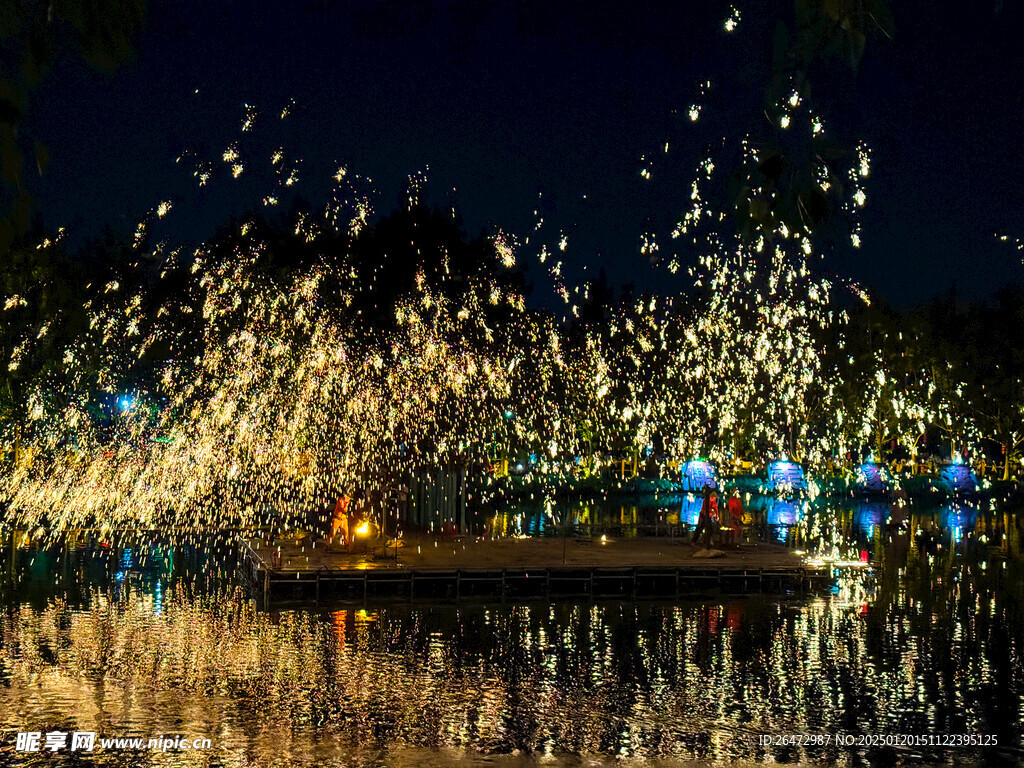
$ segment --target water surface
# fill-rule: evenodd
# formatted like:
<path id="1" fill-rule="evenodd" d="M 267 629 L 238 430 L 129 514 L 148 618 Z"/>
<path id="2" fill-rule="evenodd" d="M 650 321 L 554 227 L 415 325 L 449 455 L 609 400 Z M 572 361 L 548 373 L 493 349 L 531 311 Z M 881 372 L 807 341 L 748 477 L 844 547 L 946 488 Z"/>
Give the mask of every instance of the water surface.
<path id="1" fill-rule="evenodd" d="M 845 572 L 831 595 L 736 598 L 714 595 L 700 601 L 488 604 L 341 605 L 323 610 L 260 611 L 245 591 L 209 577 L 224 568 L 229 556 L 200 549 L 121 552 L 59 581 L 60 559 L 28 567 L 17 591 L 8 591 L 0 641 L 0 720 L 7 731 L 0 758 L 12 764 L 58 765 L 54 758 L 14 753 L 14 730 L 94 730 L 105 736 L 184 735 L 211 738 L 210 751 L 151 753 L 92 753 L 83 764 L 264 766 L 492 765 L 861 764 L 1021 764 L 1024 711 L 1024 571 L 1017 514 L 990 504 L 902 510 L 844 504 L 800 510 L 786 525 L 786 535 L 822 548 L 840 546 L 873 566 Z M 996 738 L 997 748 L 761 746 L 760 734 L 962 734 Z"/>

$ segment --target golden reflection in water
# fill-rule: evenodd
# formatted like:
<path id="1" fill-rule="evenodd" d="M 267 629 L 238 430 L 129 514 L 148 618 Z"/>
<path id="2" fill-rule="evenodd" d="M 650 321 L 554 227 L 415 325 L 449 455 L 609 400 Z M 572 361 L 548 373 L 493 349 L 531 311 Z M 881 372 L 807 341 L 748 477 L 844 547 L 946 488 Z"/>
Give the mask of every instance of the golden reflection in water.
<path id="1" fill-rule="evenodd" d="M 918 552 L 900 565 L 906 585 L 898 588 L 863 571 L 844 580 L 838 594 L 803 600 L 736 599 L 684 604 L 552 604 L 346 608 L 323 614 L 306 611 L 262 612 L 239 593 L 213 599 L 168 592 L 158 608 L 150 596 L 129 589 L 117 602 L 97 591 L 84 609 L 56 601 L 39 610 L 25 605 L 8 610 L 2 622 L 0 719 L 6 728 L 99 730 L 108 734 L 184 733 L 212 738 L 218 760 L 229 766 L 350 764 L 360 754 L 371 764 L 381 753 L 449 757 L 526 752 L 569 760 L 568 755 L 716 760 L 819 759 L 850 761 L 852 752 L 813 750 L 765 751 L 752 741 L 756 733 L 991 732 L 1001 728 L 1018 743 L 1021 712 L 1020 612 L 1004 591 L 986 588 L 975 566 Z M 157 756 L 151 764 L 202 764 L 196 756 Z M 957 583 L 965 575 L 979 580 L 973 593 Z"/>

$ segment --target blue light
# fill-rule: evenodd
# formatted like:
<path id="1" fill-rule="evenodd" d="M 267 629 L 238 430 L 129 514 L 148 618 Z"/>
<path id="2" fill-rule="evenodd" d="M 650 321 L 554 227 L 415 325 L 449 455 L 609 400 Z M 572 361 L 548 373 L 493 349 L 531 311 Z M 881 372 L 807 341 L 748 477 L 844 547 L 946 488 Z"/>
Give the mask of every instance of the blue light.
<path id="1" fill-rule="evenodd" d="M 782 490 L 789 491 L 806 489 L 807 485 L 802 466 L 787 459 L 782 459 L 771 462 L 767 467 L 768 485 L 773 490 Z"/>
<path id="2" fill-rule="evenodd" d="M 858 469 L 856 473 L 858 484 L 863 489 L 867 491 L 878 492 L 885 491 L 887 484 L 887 473 L 882 465 L 869 461 L 861 465 Z"/>
<path id="3" fill-rule="evenodd" d="M 699 521 L 699 517 L 703 502 L 703 498 L 699 496 L 688 495 L 681 501 L 680 518 L 681 522 L 691 527 L 696 527 Z"/>
<path id="4" fill-rule="evenodd" d="M 950 493 L 973 493 L 977 488 L 977 478 L 967 465 L 959 464 L 951 464 L 941 470 L 940 475 L 940 482 Z"/>
<path id="5" fill-rule="evenodd" d="M 118 569 L 115 574 L 115 580 L 118 582 L 123 582 L 127 579 L 132 563 L 132 550 L 126 547 L 122 552 L 122 554 Z"/>
<path id="6" fill-rule="evenodd" d="M 705 487 L 718 488 L 717 474 L 714 466 L 705 460 L 695 459 L 685 463 L 681 468 L 681 478 L 684 491 L 701 492 Z"/>
<path id="7" fill-rule="evenodd" d="M 855 528 L 864 534 L 867 539 L 873 539 L 875 531 L 883 525 L 889 513 L 889 505 L 885 502 L 880 501 L 876 502 L 866 502 L 858 504 L 853 511 L 853 524 Z"/>
<path id="8" fill-rule="evenodd" d="M 796 502 L 778 499 L 766 500 L 765 521 L 770 526 L 781 526 L 785 527 L 794 525 L 799 520 L 802 505 Z"/>
<path id="9" fill-rule="evenodd" d="M 959 501 L 951 501 L 943 505 L 939 512 L 942 527 L 950 531 L 953 542 L 958 543 L 966 532 L 972 531 L 977 521 L 978 509 L 972 505 Z"/>
<path id="10" fill-rule="evenodd" d="M 132 409 L 135 404 L 135 397 L 126 395 L 120 398 L 118 402 L 119 406 L 122 411 L 126 411 Z"/>

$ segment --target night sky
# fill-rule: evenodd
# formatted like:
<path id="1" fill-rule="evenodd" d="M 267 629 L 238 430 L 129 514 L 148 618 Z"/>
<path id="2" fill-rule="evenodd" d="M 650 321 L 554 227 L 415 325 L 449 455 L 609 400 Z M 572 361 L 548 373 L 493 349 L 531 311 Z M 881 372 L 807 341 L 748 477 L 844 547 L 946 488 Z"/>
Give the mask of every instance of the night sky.
<path id="1" fill-rule="evenodd" d="M 365 2 L 224 2 L 151 3 L 136 61 L 107 76 L 66 55 L 37 94 L 27 129 L 50 146 L 52 164 L 35 189 L 47 226 L 67 226 L 73 242 L 99 233 L 106 222 L 129 234 L 147 211 L 168 198 L 175 208 L 155 232 L 172 240 L 203 237 L 233 214 L 258 209 L 263 195 L 278 194 L 284 209 L 293 190 L 318 207 L 329 199 L 332 175 L 341 164 L 373 180 L 378 213 L 395 208 L 408 175 L 429 168 L 429 202 L 457 205 L 472 236 L 490 222 L 521 236 L 530 233 L 539 210 L 545 223 L 523 255 L 567 232 L 570 246 L 564 255 L 570 280 L 588 279 L 602 265 L 613 282 L 636 281 L 641 289 L 677 290 L 686 283 L 650 266 L 638 247 L 641 232 L 655 231 L 666 256 L 674 249 L 668 234 L 687 202 L 694 168 L 707 147 L 763 127 L 762 103 L 770 69 L 776 20 L 792 21 L 792 3 L 736 3 L 743 17 L 734 33 L 723 30 L 730 4 L 651 3 L 607 5 L 579 2 Z M 892 3 L 897 37 L 870 39 L 860 70 L 821 77 L 812 96 L 838 138 L 867 140 L 873 158 L 861 249 L 839 248 L 822 268 L 861 281 L 902 306 L 948 291 L 954 280 L 963 298 L 987 297 L 1001 284 L 1019 281 L 1023 267 L 1015 247 L 994 238 L 996 230 L 1022 237 L 1021 206 L 1024 47 L 1018 41 L 1022 13 L 1018 6 L 985 0 L 975 4 Z M 299 184 L 284 191 L 271 171 L 270 153 L 279 146 L 301 161 Z M 192 176 L 192 161 L 174 163 L 185 148 L 214 163 L 219 172 L 201 190 Z M 220 154 L 236 141 L 246 170 L 234 180 Z M 246 102 L 260 111 L 251 133 L 240 133 Z M 705 107 L 700 121 L 691 125 L 686 110 L 696 100 Z M 640 177 L 641 157 L 656 158 L 650 181 Z M 706 98 L 696 95 L 703 80 L 714 83 Z M 284 121 L 278 114 L 293 98 L 295 107 Z M 695 255 L 677 243 L 684 264 Z"/>

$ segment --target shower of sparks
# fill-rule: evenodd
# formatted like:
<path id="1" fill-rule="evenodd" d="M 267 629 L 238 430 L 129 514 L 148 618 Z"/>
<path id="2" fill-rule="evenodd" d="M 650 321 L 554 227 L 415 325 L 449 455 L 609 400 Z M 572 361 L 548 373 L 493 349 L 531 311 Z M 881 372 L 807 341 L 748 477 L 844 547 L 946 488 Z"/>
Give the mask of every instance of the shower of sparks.
<path id="1" fill-rule="evenodd" d="M 857 146 L 858 166 L 859 177 L 866 178 L 870 175 L 870 149 L 862 142 Z"/>
<path id="2" fill-rule="evenodd" d="M 1013 246 L 1018 253 L 1024 253 L 1024 239 L 1017 237 L 1012 237 L 1004 232 L 996 232 L 995 237 L 1001 242 L 1008 243 L 1012 243 Z M 1024 261 L 1024 256 L 1022 256 L 1022 261 Z"/>
<path id="3" fill-rule="evenodd" d="M 204 245 L 189 253 L 147 245 L 148 224 L 172 212 L 171 200 L 161 203 L 137 226 L 136 249 L 150 248 L 163 266 L 158 285 L 134 293 L 113 280 L 92 290 L 88 331 L 69 344 L 62 357 L 74 376 L 64 392 L 47 391 L 45 381 L 27 395 L 27 415 L 20 423 L 0 422 L 4 443 L 24 446 L 0 484 L 0 501 L 19 528 L 159 529 L 196 532 L 213 528 L 308 525 L 311 513 L 331 508 L 338 495 L 356 488 L 386 490 L 414 468 L 465 464 L 488 456 L 494 445 L 528 448 L 548 473 L 596 472 L 612 447 L 640 451 L 661 434 L 675 457 L 701 456 L 723 464 L 767 450 L 819 465 L 897 424 L 900 442 L 942 416 L 920 393 L 927 390 L 927 375 L 884 376 L 888 360 L 879 354 L 862 384 L 869 401 L 852 410 L 840 396 L 844 372 L 827 363 L 841 346 L 847 316 L 834 300 L 835 285 L 814 271 L 817 254 L 809 237 L 780 223 L 773 234 L 749 244 L 719 231 L 724 217 L 702 194 L 717 168 L 709 155 L 700 162 L 673 239 L 689 238 L 700 257 L 689 269 L 693 290 L 686 296 L 640 299 L 606 308 L 602 325 L 589 326 L 585 304 L 595 296 L 591 286 L 566 284 L 566 233 L 543 243 L 541 204 L 526 238 L 494 232 L 486 269 L 464 271 L 444 249 L 438 265 L 420 264 L 411 288 L 396 301 L 390 317 L 367 317 L 383 273 L 360 259 L 355 244 L 374 216 L 372 181 L 341 166 L 333 176 L 332 197 L 322 212 L 296 214 L 292 234 L 319 254 L 313 265 L 291 272 L 270 268 L 276 257 L 257 220 L 242 220 L 229 244 Z M 516 282 L 498 279 L 519 267 L 517 255 L 535 236 L 532 247 L 574 324 L 528 308 Z M 863 144 L 845 179 L 853 185 L 850 207 L 864 206 L 870 154 Z M 5 364 L 14 371 L 51 332 L 42 323 L 28 331 Z M 299 163 L 280 148 L 269 157 L 280 186 L 297 182 Z M 427 174 L 409 175 L 405 202 L 410 210 L 423 205 Z M 243 170 L 239 146 L 233 142 L 220 156 L 236 178 Z M 640 252 L 654 261 L 662 250 L 654 231 L 640 237 Z M 0 297 L 6 317 L 21 312 L 28 302 L 21 294 Z M 198 163 L 194 174 L 203 186 L 215 164 Z M 756 151 L 744 143 L 744 161 L 756 163 Z M 686 273 L 675 252 L 667 268 Z M 105 407 L 107 421 L 101 428 L 94 414 Z M 650 178 L 650 161 L 643 156 L 641 175 Z M 279 205 L 276 194 L 261 198 L 265 206 Z M 245 132 L 256 113 L 247 106 Z M 821 167 L 823 186 L 833 171 Z M 788 107 L 802 106 L 794 93 Z"/>
<path id="4" fill-rule="evenodd" d="M 739 9 L 734 6 L 730 6 L 730 13 L 723 25 L 726 32 L 732 33 L 737 27 L 741 19 L 741 15 Z"/>
<path id="5" fill-rule="evenodd" d="M 422 204 L 428 182 L 428 169 L 411 174 L 407 177 L 406 198 L 406 206 L 410 210 Z"/>
<path id="6" fill-rule="evenodd" d="M 704 256 L 692 276 L 703 292 L 695 305 L 669 298 L 646 299 L 613 311 L 606 338 L 599 334 L 577 339 L 546 315 L 529 311 L 519 293 L 468 275 L 469 287 L 455 297 L 424 280 L 395 309 L 395 331 L 369 338 L 359 319 L 362 298 L 357 263 L 346 255 L 278 281 L 259 277 L 269 246 L 248 234 L 228 254 L 198 249 L 190 263 L 173 267 L 170 280 L 189 275 L 189 288 L 148 315 L 138 295 L 109 301 L 91 318 L 99 354 L 110 363 L 99 378 L 115 394 L 125 347 L 139 360 L 155 345 L 171 350 L 151 388 L 132 392 L 133 407 L 116 413 L 116 439 L 111 443 L 92 422 L 87 392 L 73 392 L 63 410 L 38 409 L 25 427 L 32 445 L 3 483 L 3 500 L 23 524 L 53 523 L 65 527 L 198 529 L 295 523 L 357 485 L 386 487 L 413 463 L 433 465 L 464 461 L 497 440 L 537 446 L 549 468 L 568 467 L 580 456 L 592 467 L 603 459 L 588 436 L 603 429 L 615 443 L 646 446 L 657 432 L 676 435 L 673 452 L 726 462 L 765 442 L 781 453 L 792 430 L 803 458 L 816 462 L 845 448 L 842 425 L 812 434 L 812 415 L 834 405 L 837 373 L 824 368 L 823 332 L 842 329 L 842 314 L 832 307 L 830 282 L 813 276 L 805 258 L 775 247 L 758 256 L 743 247 Z M 917 422 L 927 417 L 920 406 L 889 392 L 890 380 L 876 376 L 870 384 Z M 513 247 L 505 235 L 493 238 L 496 265 L 514 265 Z M 317 239 L 309 221 L 301 219 L 295 232 Z M 497 307 L 504 321 L 498 334 L 491 316 Z M 20 307 L 19 297 L 8 297 L 4 309 Z M 119 296 L 119 286 L 111 282 L 102 292 Z M 865 426 L 878 416 L 867 411 Z"/>
<path id="7" fill-rule="evenodd" d="M 396 332 L 372 341 L 365 338 L 359 320 L 359 266 L 348 256 L 277 281 L 255 277 L 270 253 L 246 221 L 238 229 L 241 238 L 228 254 L 198 249 L 188 262 L 170 266 L 163 279 L 184 282 L 189 288 L 149 313 L 140 295 L 98 304 L 89 323 L 94 332 L 69 352 L 88 351 L 107 360 L 97 379 L 112 395 L 124 372 L 124 353 L 140 361 L 154 345 L 170 350 L 149 389 L 131 393 L 132 408 L 116 407 L 117 439 L 111 444 L 88 416 L 90 389 L 84 379 L 61 410 L 33 409 L 24 433 L 34 435 L 0 493 L 23 525 L 46 519 L 59 527 L 97 525 L 106 530 L 139 526 L 188 530 L 202 526 L 276 524 L 299 518 L 347 487 L 385 482 L 411 454 L 428 463 L 453 460 L 509 431 L 527 433 L 531 413 L 523 408 L 512 426 L 500 416 L 511 402 L 525 401 L 526 372 L 536 368 L 525 360 L 539 345 L 548 351 L 538 375 L 565 368 L 553 323 L 529 315 L 521 295 L 496 286 L 489 278 L 470 278 L 472 288 L 455 300 L 424 282 L 395 308 Z M 359 231 L 370 211 L 358 200 L 351 220 L 339 223 L 343 231 Z M 513 242 L 504 236 L 495 243 L 498 263 L 514 265 Z M 571 443 L 573 431 L 547 425 L 545 444 Z M 315 241 L 319 225 L 300 215 L 294 233 Z M 495 306 L 509 318 L 498 335 L 487 317 Z M 23 304 L 14 295 L 3 304 L 11 312 Z M 112 281 L 101 292 L 118 296 L 119 285 Z M 539 402 L 533 406 L 539 420 L 544 410 Z"/>
<path id="8" fill-rule="evenodd" d="M 501 263 L 505 268 L 510 269 L 514 267 L 516 262 L 515 257 L 515 250 L 516 246 L 514 238 L 500 231 L 492 237 L 492 240 L 495 251 Z"/>
<path id="9" fill-rule="evenodd" d="M 196 179 L 198 180 L 199 186 L 205 186 L 210 180 L 212 173 L 212 164 L 202 162 L 197 164 L 193 174 Z"/>
<path id="10" fill-rule="evenodd" d="M 241 132 L 247 132 L 251 131 L 254 125 L 258 112 L 254 106 L 245 103 L 244 107 L 245 115 L 241 127 Z"/>

